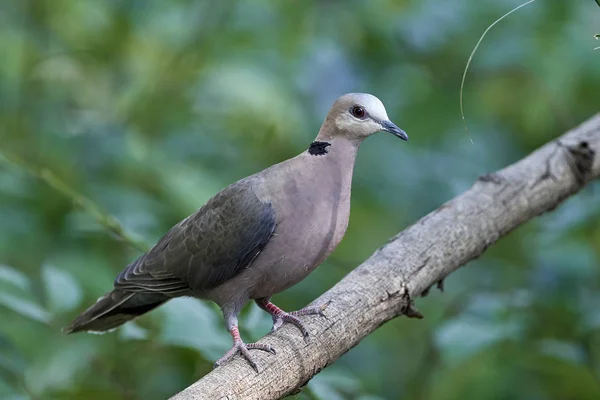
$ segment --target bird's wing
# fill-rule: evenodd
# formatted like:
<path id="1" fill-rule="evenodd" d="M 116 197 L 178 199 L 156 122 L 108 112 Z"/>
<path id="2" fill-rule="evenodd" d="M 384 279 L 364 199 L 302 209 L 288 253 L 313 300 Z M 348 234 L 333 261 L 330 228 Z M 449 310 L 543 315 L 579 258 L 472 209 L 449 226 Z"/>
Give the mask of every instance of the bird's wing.
<path id="1" fill-rule="evenodd" d="M 129 291 L 144 292 L 157 292 L 172 295 L 192 290 L 207 290 L 215 287 L 229 279 L 242 269 L 248 267 L 268 242 L 274 232 L 276 223 L 275 212 L 271 203 L 261 201 L 252 190 L 251 182 L 241 181 L 221 191 L 211 199 L 199 210 L 175 226 L 150 250 L 123 270 L 115 280 L 115 288 Z"/>

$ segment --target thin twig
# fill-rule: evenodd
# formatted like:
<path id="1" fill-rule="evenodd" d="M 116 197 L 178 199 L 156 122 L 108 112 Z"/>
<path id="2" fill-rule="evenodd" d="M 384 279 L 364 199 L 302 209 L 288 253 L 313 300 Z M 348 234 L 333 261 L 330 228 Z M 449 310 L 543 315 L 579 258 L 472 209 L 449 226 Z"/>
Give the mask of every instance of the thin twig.
<path id="1" fill-rule="evenodd" d="M 19 168 L 31 175 L 42 180 L 50 186 L 65 196 L 69 198 L 78 206 L 94 218 L 97 222 L 122 240 L 138 250 L 145 252 L 151 247 L 148 244 L 131 236 L 114 217 L 104 211 L 94 201 L 80 193 L 49 169 L 45 167 L 38 167 L 30 164 L 15 154 L 11 154 L 4 150 L 0 150 L 0 159 L 4 159 L 9 164 Z"/>
<path id="2" fill-rule="evenodd" d="M 469 57 L 463 73 L 460 89 L 460 110 L 465 129 L 471 143 L 474 143 L 468 131 L 468 128 L 464 112 L 463 101 L 463 91 L 467 73 L 471 62 L 482 41 L 487 34 L 491 29 L 494 26 L 503 19 L 519 9 L 535 1 L 536 0 L 530 0 L 514 8 L 502 16 L 491 24 L 484 32 L 479 39 Z M 595 0 L 598 2 L 599 0 Z"/>

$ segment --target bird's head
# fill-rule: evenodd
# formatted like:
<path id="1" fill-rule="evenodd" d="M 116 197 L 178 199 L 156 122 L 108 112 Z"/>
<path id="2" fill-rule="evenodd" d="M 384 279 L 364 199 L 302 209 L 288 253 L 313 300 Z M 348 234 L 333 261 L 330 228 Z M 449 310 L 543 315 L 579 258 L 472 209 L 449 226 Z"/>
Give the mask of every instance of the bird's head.
<path id="1" fill-rule="evenodd" d="M 327 135 L 331 137 L 341 135 L 350 139 L 361 140 L 375 133 L 382 131 L 388 132 L 402 139 L 407 141 L 408 137 L 406 133 L 392 122 L 390 121 L 383 103 L 376 97 L 370 94 L 362 93 L 350 93 L 342 96 L 335 101 L 327 117 L 319 135 L 325 139 Z"/>

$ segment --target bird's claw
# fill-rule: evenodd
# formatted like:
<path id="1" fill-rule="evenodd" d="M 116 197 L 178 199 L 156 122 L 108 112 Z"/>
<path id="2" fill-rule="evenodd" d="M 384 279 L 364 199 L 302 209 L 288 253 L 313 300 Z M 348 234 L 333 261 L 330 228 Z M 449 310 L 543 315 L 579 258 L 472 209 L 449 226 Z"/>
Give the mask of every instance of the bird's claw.
<path id="1" fill-rule="evenodd" d="M 258 372 L 258 368 L 256 363 L 248 350 L 255 349 L 265 351 L 275 355 L 277 351 L 271 346 L 266 344 L 258 343 L 249 343 L 247 344 L 240 341 L 235 343 L 229 351 L 218 360 L 214 364 L 213 369 L 232 359 L 236 354 L 240 353 L 247 361 L 257 374 Z"/>
<path id="2" fill-rule="evenodd" d="M 322 317 L 327 318 L 323 311 L 332 303 L 332 300 L 330 300 L 320 306 L 317 307 L 319 308 L 318 315 Z"/>
<path id="3" fill-rule="evenodd" d="M 332 301 L 330 300 L 325 303 L 321 305 L 317 306 L 313 306 L 307 307 L 303 309 L 291 312 L 290 314 L 295 315 L 293 316 L 314 315 L 318 315 L 326 318 L 326 315 L 324 314 L 324 310 L 330 305 Z"/>
<path id="4" fill-rule="evenodd" d="M 283 318 L 274 316 L 273 319 L 273 325 L 271 331 L 271 332 L 275 332 L 282 326 L 284 321 Z"/>
<path id="5" fill-rule="evenodd" d="M 318 315 L 322 317 L 326 317 L 323 311 L 331 304 L 331 300 L 319 306 L 311 306 L 300 310 L 289 312 L 283 312 L 278 315 L 273 316 L 274 323 L 271 332 L 275 332 L 282 326 L 284 322 L 289 322 L 296 326 L 301 332 L 305 341 L 308 341 L 309 335 L 308 329 L 304 325 L 302 321 L 298 318 L 299 316 L 312 315 Z"/>
<path id="6" fill-rule="evenodd" d="M 325 317 L 324 310 L 328 308 L 328 306 L 332 303 L 332 299 L 320 305 L 307 307 L 303 309 L 293 312 L 294 315 L 319 315 Z"/>
<path id="7" fill-rule="evenodd" d="M 292 313 L 283 312 L 283 313 L 273 317 L 274 323 L 271 332 L 275 332 L 282 326 L 284 322 L 288 322 L 296 326 L 302 333 L 303 337 L 307 338 L 309 335 L 308 331 L 300 319 Z"/>

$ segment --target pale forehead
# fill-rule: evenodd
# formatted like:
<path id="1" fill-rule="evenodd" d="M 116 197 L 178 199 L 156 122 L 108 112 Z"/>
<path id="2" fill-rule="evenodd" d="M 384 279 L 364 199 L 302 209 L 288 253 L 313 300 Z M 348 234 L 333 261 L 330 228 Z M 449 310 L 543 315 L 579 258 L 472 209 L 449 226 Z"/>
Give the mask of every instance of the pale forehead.
<path id="1" fill-rule="evenodd" d="M 358 105 L 363 106 L 370 115 L 375 118 L 381 120 L 388 120 L 387 113 L 385 107 L 381 101 L 376 97 L 370 94 L 364 93 L 350 93 L 340 97 L 336 103 L 341 103 L 345 106 L 350 107 L 354 105 Z"/>

